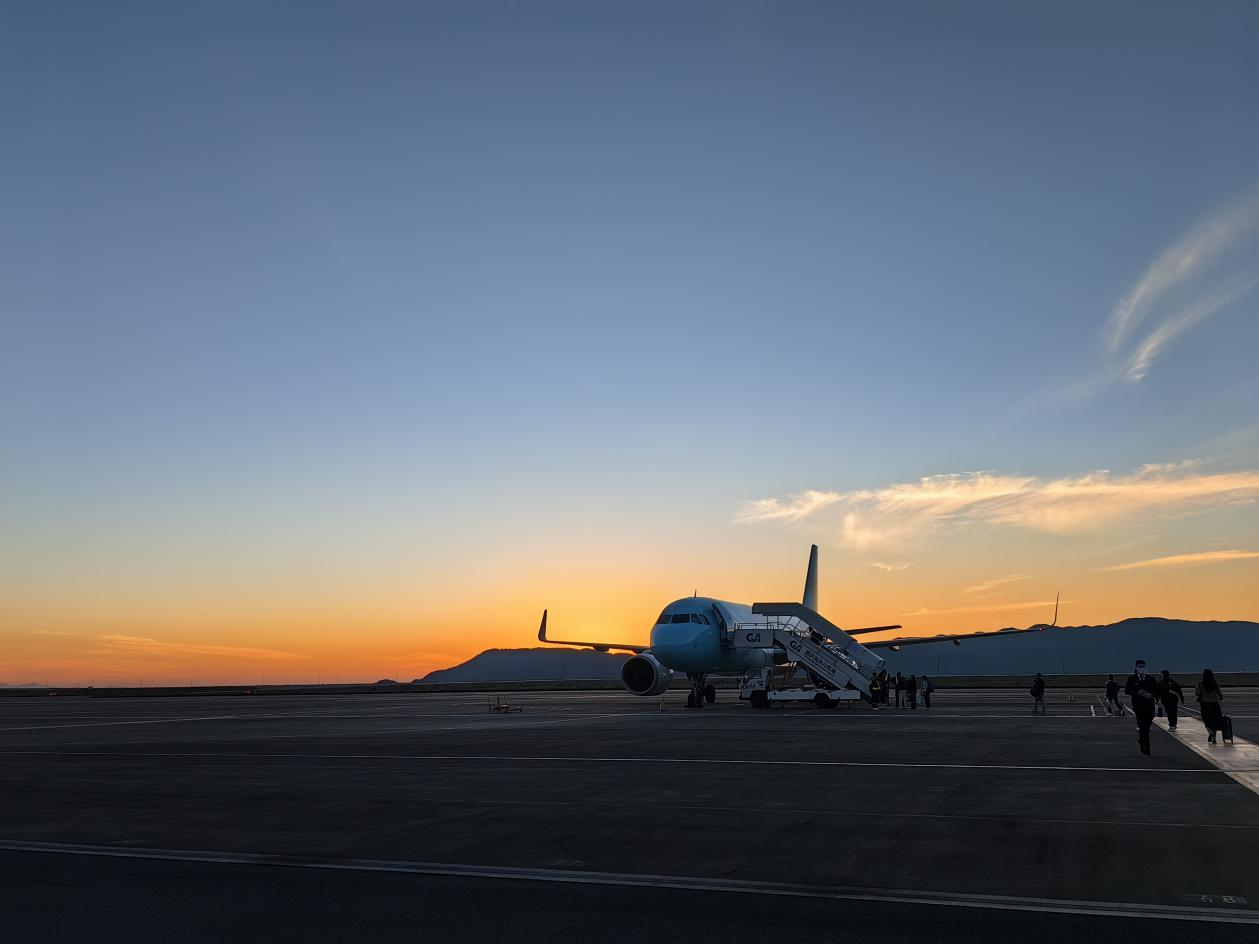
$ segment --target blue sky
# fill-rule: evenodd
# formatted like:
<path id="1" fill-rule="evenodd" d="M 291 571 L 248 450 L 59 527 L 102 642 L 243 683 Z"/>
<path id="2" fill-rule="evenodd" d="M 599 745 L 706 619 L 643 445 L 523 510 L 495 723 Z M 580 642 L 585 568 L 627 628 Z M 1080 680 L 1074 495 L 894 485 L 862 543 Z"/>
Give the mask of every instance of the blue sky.
<path id="1" fill-rule="evenodd" d="M 1259 470 L 1259 288 L 1259 135 L 1254 4 L 547 4 L 15 4 L 0 14 L 0 108 L 6 128 L 0 212 L 0 554 L 12 627 L 49 621 L 67 590 L 109 618 L 76 617 L 74 632 L 116 630 L 145 611 L 145 587 L 179 585 L 190 599 L 343 587 L 344 606 L 405 586 L 447 608 L 451 575 L 479 565 L 501 582 L 525 572 L 542 584 L 647 572 L 643 588 L 713 575 L 699 560 L 794 575 L 800 546 L 817 539 L 857 567 L 875 550 L 853 544 L 827 513 L 740 523 L 745 504 L 819 490 L 841 495 L 980 470 L 1050 482 L 1196 459 L 1169 479 Z M 1251 484 L 1209 482 L 1143 532 L 1147 556 L 1259 548 Z M 973 532 L 977 570 L 995 578 L 1011 553 L 1060 562 L 1081 550 Z M 512 588 L 524 624 L 547 588 Z M 907 535 L 882 555 L 928 563 Z M 591 547 L 618 559 L 609 573 L 584 570 Z M 1257 615 L 1255 594 L 1231 598 L 1232 616 Z M 1110 346 L 1118 314 L 1132 298 L 1130 327 Z M 423 633 L 438 634 L 418 604 L 406 612 Z M 1087 538 L 1098 549 L 1131 538 L 1109 532 Z M 1150 525 L 1148 505 L 1124 521 Z M 1155 348 L 1135 378 L 1137 351 Z"/>

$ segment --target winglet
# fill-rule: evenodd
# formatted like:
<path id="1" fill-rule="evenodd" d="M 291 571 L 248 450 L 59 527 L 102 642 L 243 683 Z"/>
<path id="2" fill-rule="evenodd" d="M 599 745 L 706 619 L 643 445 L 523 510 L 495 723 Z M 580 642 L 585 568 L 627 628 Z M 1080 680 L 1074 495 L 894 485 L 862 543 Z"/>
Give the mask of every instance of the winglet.
<path id="1" fill-rule="evenodd" d="M 818 547 L 815 543 L 811 547 L 802 602 L 804 606 L 816 612 L 818 607 L 817 596 L 817 583 Z"/>
<path id="2" fill-rule="evenodd" d="M 544 609 L 541 620 L 538 636 L 539 641 L 547 642 L 546 635 L 547 614 L 547 610 Z"/>

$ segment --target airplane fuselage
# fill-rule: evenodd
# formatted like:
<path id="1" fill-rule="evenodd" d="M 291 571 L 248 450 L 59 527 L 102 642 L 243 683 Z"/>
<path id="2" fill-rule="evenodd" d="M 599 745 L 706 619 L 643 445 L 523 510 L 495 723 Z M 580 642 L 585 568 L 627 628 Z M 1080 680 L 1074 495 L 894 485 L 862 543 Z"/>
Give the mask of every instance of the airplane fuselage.
<path id="1" fill-rule="evenodd" d="M 685 673 L 738 672 L 763 666 L 767 657 L 766 650 L 728 647 L 722 644 L 721 635 L 723 626 L 732 629 L 735 624 L 764 623 L 768 617 L 752 614 L 751 606 L 708 598 L 692 597 L 675 600 L 666 606 L 651 629 L 649 651 L 667 668 Z"/>

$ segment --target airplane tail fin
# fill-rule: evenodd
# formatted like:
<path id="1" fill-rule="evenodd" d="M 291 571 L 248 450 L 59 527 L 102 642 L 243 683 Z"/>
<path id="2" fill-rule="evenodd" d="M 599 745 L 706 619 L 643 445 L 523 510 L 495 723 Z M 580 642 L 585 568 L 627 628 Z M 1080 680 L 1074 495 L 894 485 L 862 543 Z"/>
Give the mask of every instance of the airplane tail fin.
<path id="1" fill-rule="evenodd" d="M 811 548 L 802 601 L 804 606 L 816 612 L 818 607 L 817 590 L 817 576 L 818 548 L 815 543 Z"/>

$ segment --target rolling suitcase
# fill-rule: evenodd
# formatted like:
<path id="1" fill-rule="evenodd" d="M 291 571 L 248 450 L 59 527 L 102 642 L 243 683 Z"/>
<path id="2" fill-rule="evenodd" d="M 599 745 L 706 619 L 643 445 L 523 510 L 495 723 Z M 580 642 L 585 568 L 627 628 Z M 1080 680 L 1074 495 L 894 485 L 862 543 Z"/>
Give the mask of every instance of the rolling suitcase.
<path id="1" fill-rule="evenodd" d="M 1224 715 L 1222 719 L 1223 723 L 1222 730 L 1222 740 L 1229 743 L 1233 743 L 1233 728 L 1231 716 Z"/>

